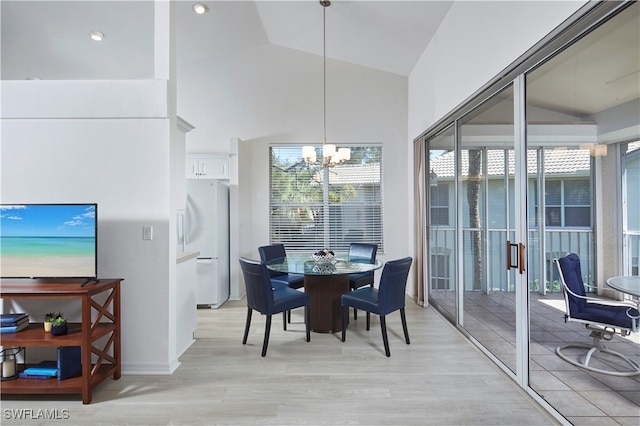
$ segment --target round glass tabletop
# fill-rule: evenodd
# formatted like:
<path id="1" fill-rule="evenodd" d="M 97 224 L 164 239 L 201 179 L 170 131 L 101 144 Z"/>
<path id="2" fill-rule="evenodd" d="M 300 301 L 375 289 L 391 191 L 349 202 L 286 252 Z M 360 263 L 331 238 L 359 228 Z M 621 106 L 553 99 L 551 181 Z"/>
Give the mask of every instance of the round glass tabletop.
<path id="1" fill-rule="evenodd" d="M 318 260 L 311 255 L 289 255 L 284 258 L 273 259 L 265 263 L 267 268 L 274 271 L 296 274 L 313 275 L 338 275 L 360 273 L 376 270 L 382 267 L 382 263 L 377 259 L 374 264 L 355 262 L 350 261 L 343 257 L 337 256 L 330 259 L 322 259 Z"/>
<path id="2" fill-rule="evenodd" d="M 607 284 L 614 289 L 622 292 L 628 294 L 640 297 L 640 276 L 619 276 L 607 279 Z"/>

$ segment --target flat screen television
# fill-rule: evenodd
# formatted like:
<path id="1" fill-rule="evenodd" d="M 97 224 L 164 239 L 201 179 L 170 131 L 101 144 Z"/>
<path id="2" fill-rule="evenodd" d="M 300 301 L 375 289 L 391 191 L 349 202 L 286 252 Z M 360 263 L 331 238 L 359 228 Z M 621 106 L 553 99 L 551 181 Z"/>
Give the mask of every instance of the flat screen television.
<path id="1" fill-rule="evenodd" d="M 95 279 L 97 275 L 97 203 L 86 204 L 0 204 L 0 277 L 5 278 L 78 278 Z"/>

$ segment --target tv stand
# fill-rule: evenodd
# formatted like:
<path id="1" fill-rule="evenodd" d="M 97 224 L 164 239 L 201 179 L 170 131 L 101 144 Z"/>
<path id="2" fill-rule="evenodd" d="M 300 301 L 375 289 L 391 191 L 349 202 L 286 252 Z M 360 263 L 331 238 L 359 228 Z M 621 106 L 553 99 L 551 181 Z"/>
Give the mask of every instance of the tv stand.
<path id="1" fill-rule="evenodd" d="M 46 299 L 53 303 L 58 299 L 79 299 L 81 303 L 81 323 L 69 323 L 68 335 L 54 336 L 44 331 L 42 323 L 32 323 L 25 329 L 19 332 L 2 334 L 2 345 L 6 347 L 11 346 L 36 347 L 81 346 L 82 375 L 60 381 L 53 379 L 48 380 L 22 379 L 3 381 L 0 390 L 2 394 L 81 394 L 83 403 L 91 404 L 93 388 L 108 378 L 119 379 L 121 375 L 121 361 L 120 284 L 123 279 L 102 279 L 83 283 L 79 280 L 46 279 L 28 280 L 1 279 L 0 284 L 0 299 Z M 84 286 L 89 282 L 93 282 L 92 286 Z"/>

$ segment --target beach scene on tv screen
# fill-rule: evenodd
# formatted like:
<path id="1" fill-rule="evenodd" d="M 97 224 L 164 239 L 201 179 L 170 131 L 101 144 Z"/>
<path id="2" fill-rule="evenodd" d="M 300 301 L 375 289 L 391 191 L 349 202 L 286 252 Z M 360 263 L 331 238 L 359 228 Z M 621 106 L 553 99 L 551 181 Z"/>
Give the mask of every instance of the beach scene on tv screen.
<path id="1" fill-rule="evenodd" d="M 90 204 L 76 205 L 41 205 L 0 205 L 0 273 L 4 277 L 95 277 L 96 217 L 95 205 Z"/>

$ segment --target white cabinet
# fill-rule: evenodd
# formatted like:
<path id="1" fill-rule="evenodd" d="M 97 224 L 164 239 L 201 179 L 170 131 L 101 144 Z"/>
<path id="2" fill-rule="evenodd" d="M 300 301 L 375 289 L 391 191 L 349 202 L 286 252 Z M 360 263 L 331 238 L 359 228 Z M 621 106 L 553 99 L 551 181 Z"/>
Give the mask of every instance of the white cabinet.
<path id="1" fill-rule="evenodd" d="M 186 179 L 229 179 L 229 157 L 224 155 L 194 154 L 187 154 L 186 159 Z"/>

